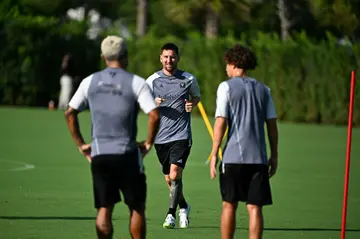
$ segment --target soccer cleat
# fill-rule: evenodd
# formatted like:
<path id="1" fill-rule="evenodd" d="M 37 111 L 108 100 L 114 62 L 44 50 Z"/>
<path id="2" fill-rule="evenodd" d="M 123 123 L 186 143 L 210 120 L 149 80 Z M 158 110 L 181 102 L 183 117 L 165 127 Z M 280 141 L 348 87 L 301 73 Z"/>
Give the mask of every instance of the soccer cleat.
<path id="1" fill-rule="evenodd" d="M 175 217 L 173 215 L 169 214 L 168 214 L 163 224 L 163 228 L 172 229 L 175 227 Z"/>
<path id="2" fill-rule="evenodd" d="M 187 208 L 185 209 L 180 209 L 179 212 L 179 227 L 182 228 L 187 228 L 189 224 L 189 220 L 190 206 L 191 205 L 187 204 Z"/>

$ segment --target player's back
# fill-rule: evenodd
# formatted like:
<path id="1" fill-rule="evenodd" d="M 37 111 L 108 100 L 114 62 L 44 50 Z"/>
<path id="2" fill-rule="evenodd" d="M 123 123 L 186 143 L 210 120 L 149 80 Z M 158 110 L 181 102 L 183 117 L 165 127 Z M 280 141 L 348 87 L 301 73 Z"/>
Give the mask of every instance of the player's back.
<path id="1" fill-rule="evenodd" d="M 88 96 L 89 107 L 91 112 L 92 128 L 92 155 L 103 154 L 122 154 L 130 151 L 136 148 L 137 121 L 138 109 L 137 98 L 134 89 L 134 85 L 139 77 L 119 68 L 107 68 L 104 70 L 93 74 L 92 79 L 89 85 Z"/>
<path id="2" fill-rule="evenodd" d="M 269 98 L 269 90 L 267 86 L 253 78 L 248 77 L 244 78 L 240 77 L 235 77 L 225 82 L 228 88 L 229 106 L 229 131 L 228 140 L 224 156 L 226 159 L 227 163 L 254 164 L 265 164 L 267 160 L 265 134 L 264 125 L 266 117 Z"/>

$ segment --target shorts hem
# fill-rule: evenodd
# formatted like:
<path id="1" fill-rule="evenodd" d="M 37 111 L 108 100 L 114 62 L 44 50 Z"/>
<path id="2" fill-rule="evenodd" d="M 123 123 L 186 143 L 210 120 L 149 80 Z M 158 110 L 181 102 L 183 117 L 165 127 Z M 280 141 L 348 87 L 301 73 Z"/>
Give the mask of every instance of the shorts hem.
<path id="1" fill-rule="evenodd" d="M 226 199 L 222 198 L 222 202 L 235 203 L 239 202 L 244 203 L 247 205 L 251 205 L 262 206 L 260 207 L 264 206 L 268 206 L 273 205 L 273 202 L 265 202 L 261 203 L 257 202 L 253 202 L 239 199 L 231 200 Z"/>
<path id="2" fill-rule="evenodd" d="M 118 200 L 117 200 L 112 203 L 96 203 L 94 206 L 94 208 L 98 209 L 101 208 L 106 208 L 111 207 L 121 202 L 122 200 L 120 199 Z"/>

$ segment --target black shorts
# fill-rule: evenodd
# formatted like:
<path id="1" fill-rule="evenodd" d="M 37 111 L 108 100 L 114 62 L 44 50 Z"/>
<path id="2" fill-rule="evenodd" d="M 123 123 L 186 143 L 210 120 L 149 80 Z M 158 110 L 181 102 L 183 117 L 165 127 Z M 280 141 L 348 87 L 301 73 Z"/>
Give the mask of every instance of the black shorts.
<path id="1" fill-rule="evenodd" d="M 108 207 L 113 205 L 121 201 L 120 192 L 121 191 L 123 195 L 125 203 L 131 208 L 135 209 L 143 207 L 145 204 L 147 191 L 146 176 L 143 169 L 142 160 L 139 156 L 138 150 L 120 155 L 113 154 L 96 156 L 92 158 L 91 165 L 91 169 L 93 181 L 93 189 L 95 205 L 95 208 Z"/>
<path id="2" fill-rule="evenodd" d="M 259 206 L 270 205 L 272 204 L 272 198 L 267 165 L 251 164 L 220 164 L 220 188 L 222 200 L 228 202 L 236 202 L 240 201 Z"/>
<path id="3" fill-rule="evenodd" d="M 173 164 L 177 165 L 182 168 L 184 169 L 191 149 L 191 140 L 177 140 L 179 141 L 175 141 L 163 144 L 155 144 L 155 148 L 156 150 L 157 156 L 162 167 L 162 170 L 164 175 L 168 175 L 170 172 L 170 165 Z"/>

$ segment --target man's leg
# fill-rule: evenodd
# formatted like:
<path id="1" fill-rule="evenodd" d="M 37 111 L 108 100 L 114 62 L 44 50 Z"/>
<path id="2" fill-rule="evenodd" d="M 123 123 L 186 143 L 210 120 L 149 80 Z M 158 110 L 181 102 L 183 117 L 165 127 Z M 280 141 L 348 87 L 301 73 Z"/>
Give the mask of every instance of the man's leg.
<path id="1" fill-rule="evenodd" d="M 109 206 L 111 207 L 102 207 L 98 208 L 98 211 L 96 221 L 96 228 L 98 239 L 111 239 L 113 234 L 112 215 L 112 213 L 114 206 Z"/>
<path id="2" fill-rule="evenodd" d="M 134 209 L 136 208 L 130 208 L 129 206 L 130 212 L 130 219 L 129 228 L 131 236 L 132 239 L 145 239 L 146 237 L 146 224 L 145 209 L 145 205 L 143 205 Z"/>
<path id="3" fill-rule="evenodd" d="M 166 180 L 169 187 L 170 193 L 169 197 L 170 197 L 169 207 L 168 211 L 167 216 L 163 225 L 164 228 L 168 228 L 170 229 L 175 227 L 176 210 L 182 195 L 182 183 L 181 178 L 182 170 L 183 169 L 178 166 L 171 163 L 169 175 L 165 175 L 165 180 Z"/>
<path id="4" fill-rule="evenodd" d="M 173 227 L 176 216 L 176 209 L 178 204 L 180 209 L 179 212 L 179 224 L 181 228 L 187 228 L 188 224 L 189 224 L 189 220 L 188 216 L 190 208 L 185 199 L 183 195 L 182 176 L 182 172 L 184 170 L 180 167 L 176 165 L 174 165 L 172 170 L 176 172 L 172 174 L 174 180 L 171 180 L 170 175 L 165 175 L 165 179 L 166 183 L 167 184 L 170 191 L 170 203 L 168 212 L 167 216 L 168 215 L 171 215 L 171 218 L 168 216 L 167 217 L 163 226 L 167 228 L 171 228 Z M 173 205 L 177 202 L 175 201 L 179 201 L 177 205 Z M 178 175 L 178 176 L 174 176 L 174 174 Z M 180 172 L 180 176 L 179 177 L 179 172 Z"/>
<path id="5" fill-rule="evenodd" d="M 146 220 L 145 213 L 147 193 L 147 188 L 146 177 L 142 163 L 142 160 L 139 156 L 139 152 L 132 152 L 127 155 L 127 165 L 125 172 L 123 172 L 123 181 L 121 187 L 120 187 L 124 197 L 124 202 L 128 207 L 130 212 L 129 225 L 129 229 L 132 239 L 146 239 Z"/>
<path id="6" fill-rule="evenodd" d="M 249 186 L 247 202 L 247 206 L 249 217 L 249 239 L 258 239 L 262 238 L 264 223 L 263 213 L 262 210 L 263 206 L 270 205 L 272 204 L 272 198 L 270 185 L 267 165 L 250 165 L 247 171 L 252 171 L 251 176 L 251 180 Z"/>
<path id="7" fill-rule="evenodd" d="M 262 211 L 262 207 L 260 206 L 249 204 L 248 203 L 247 207 L 249 215 L 249 239 L 260 239 L 262 238 L 263 228 L 264 223 Z"/>
<path id="8" fill-rule="evenodd" d="M 236 221 L 236 216 L 235 214 L 237 209 L 238 203 L 236 202 L 227 202 L 223 201 L 222 209 L 221 222 L 221 239 L 233 239 L 234 237 Z"/>
<path id="9" fill-rule="evenodd" d="M 183 171 L 186 165 L 187 160 L 190 154 L 192 144 L 191 140 L 179 140 L 174 146 L 174 148 L 172 148 L 170 161 L 171 165 L 170 175 L 172 172 L 174 176 L 169 175 L 172 181 L 175 179 L 181 187 L 179 191 L 178 204 L 180 209 L 179 212 L 179 228 L 187 228 L 189 224 L 189 220 L 190 206 L 186 201 L 183 192 L 183 180 L 182 182 Z"/>
<path id="10" fill-rule="evenodd" d="M 188 205 L 183 194 L 182 192 L 181 197 L 179 201 L 179 205 L 178 203 L 180 209 L 187 209 Z M 164 175 L 165 181 L 170 191 L 171 187 L 171 180 L 169 175 Z"/>
<path id="11" fill-rule="evenodd" d="M 113 233 L 112 216 L 113 209 L 115 204 L 121 201 L 121 200 L 118 188 L 114 181 L 116 181 L 113 176 L 114 172 L 118 167 L 117 162 L 119 162 L 118 155 L 100 155 L 92 158 L 91 167 L 92 177 L 93 181 L 94 205 L 97 210 L 96 225 L 96 229 L 97 235 L 99 239 L 103 239 L 112 238 Z"/>
<path id="12" fill-rule="evenodd" d="M 173 164 L 171 164 L 170 168 L 170 172 L 169 176 L 170 180 L 170 197 L 169 214 L 172 214 L 175 218 L 175 215 L 176 209 L 180 201 L 183 197 L 182 173 L 183 169 L 177 165 Z"/>
<path id="13" fill-rule="evenodd" d="M 179 205 L 180 211 L 181 212 L 183 210 L 188 210 L 189 208 L 189 206 L 186 200 L 185 199 L 184 195 L 183 191 L 184 193 L 183 187 L 184 189 L 183 185 L 182 176 L 181 174 L 181 178 L 180 178 L 182 186 L 182 189 L 178 205 Z"/>

